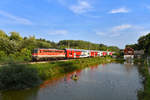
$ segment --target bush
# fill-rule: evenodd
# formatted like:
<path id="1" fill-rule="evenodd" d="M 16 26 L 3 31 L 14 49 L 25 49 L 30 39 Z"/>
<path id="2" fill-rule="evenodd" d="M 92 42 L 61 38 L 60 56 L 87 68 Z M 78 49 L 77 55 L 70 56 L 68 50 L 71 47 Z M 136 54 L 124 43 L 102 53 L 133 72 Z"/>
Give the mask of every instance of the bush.
<path id="1" fill-rule="evenodd" d="M 0 60 L 3 60 L 6 56 L 5 52 L 4 51 L 0 51 Z"/>
<path id="2" fill-rule="evenodd" d="M 139 71 L 143 77 L 144 90 L 143 88 L 143 90 L 139 90 L 138 93 L 138 99 L 141 100 L 149 100 L 150 96 L 150 77 L 148 69 L 148 64 L 147 66 L 146 61 L 143 62 L 145 63 L 144 66 L 140 66 L 139 69 Z"/>
<path id="3" fill-rule="evenodd" d="M 57 65 L 63 68 L 63 72 L 66 73 L 71 72 L 79 68 L 76 64 L 75 65 L 73 61 L 69 61 L 67 62 L 63 63 L 65 62 L 60 62 L 56 63 L 59 64 Z"/>
<path id="4" fill-rule="evenodd" d="M 5 66 L 0 68 L 0 90 L 4 90 L 19 89 L 24 89 L 34 87 L 40 84 L 41 82 L 40 78 L 39 77 L 36 69 L 35 68 L 31 68 L 27 67 L 24 65 L 12 65 L 10 66 Z"/>
<path id="5" fill-rule="evenodd" d="M 24 57 L 24 61 L 30 61 L 31 59 L 31 55 L 32 57 L 31 52 L 31 51 L 26 48 L 24 48 L 23 50 L 22 48 L 20 55 L 21 53 L 20 57 L 21 55 L 23 59 Z"/>

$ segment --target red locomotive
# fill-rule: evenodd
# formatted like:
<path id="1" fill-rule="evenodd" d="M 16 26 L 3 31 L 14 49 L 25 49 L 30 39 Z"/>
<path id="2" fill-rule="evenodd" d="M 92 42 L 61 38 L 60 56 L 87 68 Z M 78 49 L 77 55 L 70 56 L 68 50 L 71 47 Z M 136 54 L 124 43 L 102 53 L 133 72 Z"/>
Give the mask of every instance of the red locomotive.
<path id="1" fill-rule="evenodd" d="M 66 56 L 65 50 L 51 49 L 34 49 L 33 54 L 32 52 L 32 56 L 33 60 L 38 60 L 42 59 L 47 60 L 51 58 L 65 58 Z"/>
<path id="2" fill-rule="evenodd" d="M 68 58 L 75 59 L 73 58 L 78 58 L 93 57 L 104 56 L 108 55 L 112 56 L 113 52 L 103 51 L 90 50 L 76 49 L 66 49 L 62 50 L 54 49 L 43 49 L 37 48 L 39 49 L 34 49 L 33 54 L 32 52 L 32 56 L 33 60 L 45 60 L 52 59 L 63 58 L 63 59 Z"/>

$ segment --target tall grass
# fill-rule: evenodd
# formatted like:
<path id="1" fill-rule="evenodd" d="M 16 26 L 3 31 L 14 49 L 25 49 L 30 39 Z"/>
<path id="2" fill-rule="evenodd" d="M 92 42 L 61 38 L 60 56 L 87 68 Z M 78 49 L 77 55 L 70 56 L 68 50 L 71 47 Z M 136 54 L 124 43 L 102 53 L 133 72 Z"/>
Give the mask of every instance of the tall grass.
<path id="1" fill-rule="evenodd" d="M 144 66 L 140 67 L 139 66 L 139 71 L 143 77 L 143 79 L 144 89 L 139 91 L 138 90 L 138 94 L 139 100 L 150 100 L 150 74 L 148 70 L 148 66 L 149 67 L 146 62 L 146 59 L 144 62 Z M 143 60 L 142 59 L 142 61 L 143 61 Z"/>
<path id="2" fill-rule="evenodd" d="M 74 71 L 78 69 L 80 69 L 93 65 L 98 64 L 111 62 L 112 60 L 112 58 L 108 57 L 104 57 L 102 58 L 91 58 L 79 59 L 70 61 L 60 62 L 55 62 L 40 64 L 32 64 L 16 65 L 12 65 L 4 66 L 0 68 L 0 89 L 2 90 L 19 89 L 31 88 L 37 86 L 42 82 L 45 80 L 56 77 L 56 76 L 67 73 Z"/>

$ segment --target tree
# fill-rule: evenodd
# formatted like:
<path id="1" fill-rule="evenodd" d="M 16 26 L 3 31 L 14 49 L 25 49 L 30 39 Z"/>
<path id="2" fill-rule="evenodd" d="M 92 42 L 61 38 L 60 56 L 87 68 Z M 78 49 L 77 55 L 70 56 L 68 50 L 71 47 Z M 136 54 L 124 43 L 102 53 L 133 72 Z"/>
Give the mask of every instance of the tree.
<path id="1" fill-rule="evenodd" d="M 6 55 L 4 51 L 0 51 L 0 60 L 1 60 L 6 57 Z"/>
<path id="2" fill-rule="evenodd" d="M 10 40 L 6 38 L 0 38 L 0 50 L 5 52 L 7 55 L 11 54 L 15 54 L 13 53 L 17 52 L 18 48 L 18 46 L 17 42 Z"/>
<path id="3" fill-rule="evenodd" d="M 0 37 L 3 38 L 7 38 L 8 37 L 6 33 L 4 31 L 0 30 Z"/>
<path id="4" fill-rule="evenodd" d="M 32 57 L 31 51 L 26 48 L 23 48 L 20 53 L 22 57 L 24 60 L 25 61 L 30 61 L 31 59 L 31 55 Z"/>
<path id="5" fill-rule="evenodd" d="M 21 41 L 22 39 L 22 38 L 18 32 L 10 32 L 10 38 L 9 36 L 10 40 Z"/>
<path id="6" fill-rule="evenodd" d="M 150 32 L 149 34 L 142 36 L 138 39 L 138 43 L 137 44 L 125 45 L 132 48 L 135 50 L 144 50 L 147 55 L 150 55 Z"/>
<path id="7" fill-rule="evenodd" d="M 34 48 L 37 48 L 37 42 L 34 36 L 30 36 L 30 37 L 26 39 L 21 42 L 21 46 L 22 50 L 24 48 L 26 48 L 32 51 Z"/>

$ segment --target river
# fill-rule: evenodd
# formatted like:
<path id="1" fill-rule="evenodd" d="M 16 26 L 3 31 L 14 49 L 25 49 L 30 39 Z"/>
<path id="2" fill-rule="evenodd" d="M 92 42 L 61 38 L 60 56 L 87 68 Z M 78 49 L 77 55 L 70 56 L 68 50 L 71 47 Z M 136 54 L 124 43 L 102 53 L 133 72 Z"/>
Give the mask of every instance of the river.
<path id="1" fill-rule="evenodd" d="M 141 82 L 141 76 L 138 71 L 138 67 L 135 65 L 129 64 L 125 64 L 111 63 L 109 64 L 105 64 L 93 66 L 80 70 L 75 71 L 77 72 L 70 73 L 66 75 L 52 80 L 46 81 L 40 87 L 32 89 L 19 91 L 13 91 L 1 92 L 0 95 L 0 100 L 138 100 L 137 93 L 137 91 L 143 88 L 143 86 Z M 75 74 L 80 78 L 77 80 L 72 80 L 71 77 L 74 73 Z"/>

